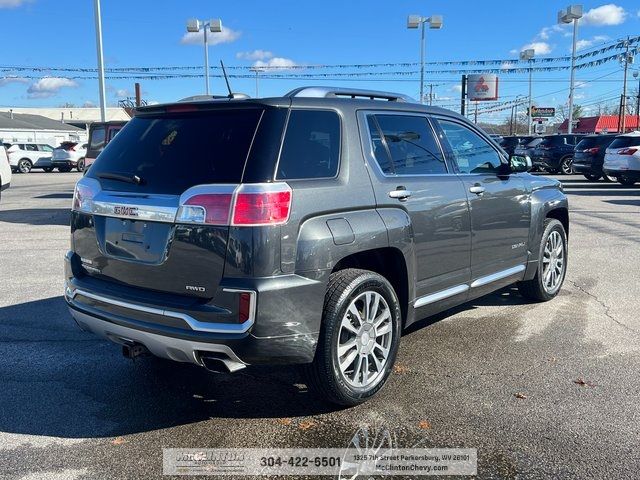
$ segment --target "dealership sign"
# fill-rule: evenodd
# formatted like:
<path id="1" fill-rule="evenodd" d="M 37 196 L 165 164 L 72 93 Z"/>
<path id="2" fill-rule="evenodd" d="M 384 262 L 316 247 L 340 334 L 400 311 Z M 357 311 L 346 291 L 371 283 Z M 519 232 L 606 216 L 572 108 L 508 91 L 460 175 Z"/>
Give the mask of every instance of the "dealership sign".
<path id="1" fill-rule="evenodd" d="M 538 107 L 532 106 L 531 109 L 531 116 L 534 117 L 545 117 L 550 118 L 555 117 L 555 108 L 551 107 Z"/>
<path id="2" fill-rule="evenodd" d="M 472 101 L 498 100 L 498 76 L 494 74 L 470 74 L 467 78 L 467 86 L 468 98 Z"/>

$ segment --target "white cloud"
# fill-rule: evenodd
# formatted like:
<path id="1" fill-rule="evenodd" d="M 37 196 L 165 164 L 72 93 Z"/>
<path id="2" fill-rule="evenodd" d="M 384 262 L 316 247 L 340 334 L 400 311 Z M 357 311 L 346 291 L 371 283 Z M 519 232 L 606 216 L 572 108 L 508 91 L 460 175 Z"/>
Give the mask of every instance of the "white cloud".
<path id="1" fill-rule="evenodd" d="M 601 35 L 592 37 L 591 39 L 581 39 L 576 42 L 576 50 L 582 50 L 590 47 L 600 42 L 603 42 L 609 40 L 609 37 Z M 571 51 L 571 47 L 569 47 L 569 51 Z"/>
<path id="2" fill-rule="evenodd" d="M 562 26 L 557 24 L 556 24 L 549 27 L 545 27 L 541 29 L 541 30 L 536 37 L 536 39 L 543 40 L 547 40 L 549 39 L 551 34 L 554 33 L 561 32 L 562 30 Z"/>
<path id="3" fill-rule="evenodd" d="M 257 69 L 263 68 L 267 68 L 273 70 L 286 70 L 297 65 L 296 62 L 290 59 L 281 57 L 274 57 L 266 61 L 258 60 L 254 62 L 253 67 Z"/>
<path id="4" fill-rule="evenodd" d="M 83 107 L 88 108 L 96 107 L 97 106 L 95 102 L 88 100 L 83 103 Z"/>
<path id="5" fill-rule="evenodd" d="M 231 43 L 238 39 L 241 35 L 240 31 L 233 30 L 222 26 L 222 31 L 214 33 L 207 32 L 209 45 L 216 45 L 226 43 Z M 183 35 L 181 42 L 183 44 L 204 45 L 204 36 L 203 32 L 188 32 Z"/>
<path id="6" fill-rule="evenodd" d="M 78 83 L 71 79 L 60 77 L 46 77 L 40 79 L 36 82 L 31 84 L 27 90 L 27 97 L 31 99 L 42 98 L 48 98 L 57 94 L 60 89 L 65 87 L 72 88 L 78 88 Z"/>
<path id="7" fill-rule="evenodd" d="M 0 78 L 0 87 L 8 85 L 12 83 L 23 83 L 21 84 L 29 83 L 29 80 L 24 78 L 18 77 L 3 77 L 5 78 Z"/>
<path id="8" fill-rule="evenodd" d="M 126 89 L 116 89 L 114 95 L 116 98 L 123 99 L 131 96 L 131 93 Z"/>
<path id="9" fill-rule="evenodd" d="M 515 67 L 515 64 L 511 62 L 504 62 L 500 65 L 500 69 L 505 70 L 510 69 Z"/>
<path id="10" fill-rule="evenodd" d="M 260 60 L 266 60 L 274 57 L 273 52 L 259 49 L 255 49 L 257 50 L 243 52 L 239 52 L 236 54 L 236 58 L 240 59 L 253 61 Z"/>
<path id="11" fill-rule="evenodd" d="M 451 86 L 451 90 L 455 92 L 461 93 L 462 89 L 462 86 L 458 84 Z"/>
<path id="12" fill-rule="evenodd" d="M 509 52 L 512 54 L 517 54 L 522 51 L 528 49 L 534 49 L 536 57 L 537 56 L 550 54 L 553 49 L 549 43 L 545 42 L 531 42 L 531 43 L 524 45 L 519 49 L 514 49 Z"/>
<path id="13" fill-rule="evenodd" d="M 0 0 L 0 8 L 15 8 L 20 6 L 31 1 L 32 0 Z"/>
<path id="14" fill-rule="evenodd" d="M 581 20 L 581 24 L 585 25 L 600 26 L 605 26 L 618 25 L 623 23 L 627 17 L 627 13 L 624 8 L 613 4 L 607 4 L 591 9 L 585 13 Z"/>

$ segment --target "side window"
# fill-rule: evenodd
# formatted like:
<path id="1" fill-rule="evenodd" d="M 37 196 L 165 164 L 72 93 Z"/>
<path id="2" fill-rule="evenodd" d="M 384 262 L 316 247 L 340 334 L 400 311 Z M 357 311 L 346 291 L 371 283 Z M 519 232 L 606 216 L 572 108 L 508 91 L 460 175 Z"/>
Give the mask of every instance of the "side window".
<path id="1" fill-rule="evenodd" d="M 111 141 L 121 129 L 121 127 L 112 127 L 109 131 L 108 140 Z"/>
<path id="2" fill-rule="evenodd" d="M 460 124 L 444 120 L 439 120 L 439 123 L 451 148 L 453 154 L 453 158 L 457 165 L 461 173 L 495 173 L 501 163 L 501 157 L 491 145 L 480 136 L 468 128 Z"/>
<path id="3" fill-rule="evenodd" d="M 439 146 L 436 141 L 432 130 L 426 118 L 421 116 L 396 114 L 390 115 L 375 115 L 375 120 L 378 124 L 386 149 L 387 156 L 392 166 L 393 173 L 400 175 L 442 174 L 447 172 L 445 161 Z M 379 164 L 380 159 L 376 150 L 380 150 L 376 143 L 375 137 L 372 137 L 374 142 L 374 151 Z M 385 171 L 384 160 L 380 167 Z M 386 152 L 380 151 L 381 156 Z"/>
<path id="4" fill-rule="evenodd" d="M 105 127 L 97 127 L 92 130 L 90 136 L 90 150 L 103 150 L 105 143 Z"/>
<path id="5" fill-rule="evenodd" d="M 38 151 L 37 145 L 33 144 L 26 144 L 26 151 Z"/>
<path id="6" fill-rule="evenodd" d="M 40 151 L 49 152 L 53 152 L 53 147 L 52 147 L 48 145 L 39 145 L 39 149 Z"/>
<path id="7" fill-rule="evenodd" d="M 376 161 L 385 175 L 390 175 L 395 173 L 393 166 L 390 160 L 388 152 L 377 122 L 373 115 L 369 115 L 367 119 L 370 136 L 372 144 L 373 153 Z"/>
<path id="8" fill-rule="evenodd" d="M 276 175 L 276 179 L 300 179 L 331 178 L 337 176 L 340 151 L 340 120 L 337 112 L 322 110 L 291 110 Z"/>

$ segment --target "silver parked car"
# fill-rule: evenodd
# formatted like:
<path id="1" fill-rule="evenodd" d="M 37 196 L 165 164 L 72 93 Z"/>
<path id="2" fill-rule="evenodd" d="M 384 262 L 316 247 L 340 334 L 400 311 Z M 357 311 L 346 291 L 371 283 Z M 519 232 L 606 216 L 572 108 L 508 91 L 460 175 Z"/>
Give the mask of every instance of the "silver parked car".
<path id="1" fill-rule="evenodd" d="M 8 148 L 9 162 L 13 171 L 23 173 L 28 173 L 34 168 L 38 168 L 48 172 L 53 171 L 52 160 L 53 146 L 47 144 L 31 143 L 14 143 Z"/>
<path id="2" fill-rule="evenodd" d="M 87 151 L 87 144 L 81 144 L 78 142 L 67 141 L 62 143 L 61 145 L 53 150 L 52 163 L 54 168 L 56 168 L 61 172 L 68 172 L 75 168 L 80 172 L 83 172 L 85 167 L 85 159 Z"/>

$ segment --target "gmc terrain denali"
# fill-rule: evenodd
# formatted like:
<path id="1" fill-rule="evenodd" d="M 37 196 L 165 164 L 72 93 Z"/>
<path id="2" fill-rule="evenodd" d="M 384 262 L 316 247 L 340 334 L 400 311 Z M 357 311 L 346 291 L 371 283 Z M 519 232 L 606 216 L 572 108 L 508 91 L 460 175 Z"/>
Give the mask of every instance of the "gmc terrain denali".
<path id="1" fill-rule="evenodd" d="M 306 364 L 310 385 L 332 402 L 349 405 L 364 401 L 381 389 L 393 367 L 403 328 L 422 318 L 517 282 L 523 296 L 540 301 L 553 299 L 563 283 L 567 265 L 568 204 L 558 181 L 529 175 L 530 159 L 506 155 L 485 133 L 454 112 L 419 105 L 398 94 L 314 87 L 297 89 L 280 98 L 194 101 L 143 107 L 103 151 L 75 188 L 71 226 L 71 249 L 66 256 L 66 300 L 78 326 L 122 345 L 126 356 L 150 353 L 181 362 L 190 362 L 215 371 L 235 371 L 251 364 Z"/>

